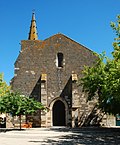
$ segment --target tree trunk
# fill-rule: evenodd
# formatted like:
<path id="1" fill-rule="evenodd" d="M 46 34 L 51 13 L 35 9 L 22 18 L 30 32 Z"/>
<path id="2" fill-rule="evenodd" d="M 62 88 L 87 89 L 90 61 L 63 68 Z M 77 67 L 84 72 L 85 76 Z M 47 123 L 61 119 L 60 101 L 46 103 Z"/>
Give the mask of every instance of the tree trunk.
<path id="1" fill-rule="evenodd" d="M 20 131 L 22 129 L 21 122 L 21 115 L 19 115 L 20 127 Z"/>

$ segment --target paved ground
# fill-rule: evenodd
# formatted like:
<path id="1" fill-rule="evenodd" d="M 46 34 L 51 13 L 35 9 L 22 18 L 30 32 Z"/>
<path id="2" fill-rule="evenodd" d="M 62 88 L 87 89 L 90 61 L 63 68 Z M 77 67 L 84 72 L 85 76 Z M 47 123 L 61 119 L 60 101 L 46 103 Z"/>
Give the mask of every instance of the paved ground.
<path id="1" fill-rule="evenodd" d="M 35 128 L 19 131 L 15 130 L 3 132 L 0 132 L 0 145 L 120 145 L 120 128 L 104 128 L 106 129 L 100 128 L 81 128 L 77 129 L 61 128 L 55 127 L 57 128 L 48 128 L 50 129 L 44 128 Z"/>

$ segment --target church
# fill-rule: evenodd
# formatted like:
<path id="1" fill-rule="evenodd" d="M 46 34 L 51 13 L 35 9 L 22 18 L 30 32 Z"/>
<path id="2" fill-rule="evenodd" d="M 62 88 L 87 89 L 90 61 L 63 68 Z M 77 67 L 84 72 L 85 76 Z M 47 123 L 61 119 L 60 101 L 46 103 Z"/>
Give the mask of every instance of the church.
<path id="1" fill-rule="evenodd" d="M 98 116 L 97 121 L 102 122 L 103 125 L 115 125 L 115 118 L 110 116 L 105 115 L 103 116 L 100 112 L 95 110 L 96 100 L 87 102 L 86 94 L 82 92 L 82 87 L 78 85 L 78 81 L 82 76 L 82 72 L 85 65 L 92 66 L 96 62 L 97 58 L 93 51 L 80 44 L 76 42 L 70 38 L 60 33 L 54 35 L 44 40 L 38 40 L 37 28 L 36 23 L 35 17 L 35 13 L 33 13 L 31 23 L 29 35 L 27 40 L 21 40 L 21 50 L 19 55 L 14 65 L 15 65 L 14 72 L 14 76 L 11 82 L 12 89 L 19 92 L 24 95 L 35 98 L 36 100 L 41 102 L 47 109 L 44 111 L 38 111 L 38 113 L 28 117 L 29 120 L 32 120 L 33 127 L 41 127 L 64 126 L 74 127 L 79 126 L 88 125 L 92 124 L 93 120 L 91 121 L 90 119 L 94 111 Z"/>

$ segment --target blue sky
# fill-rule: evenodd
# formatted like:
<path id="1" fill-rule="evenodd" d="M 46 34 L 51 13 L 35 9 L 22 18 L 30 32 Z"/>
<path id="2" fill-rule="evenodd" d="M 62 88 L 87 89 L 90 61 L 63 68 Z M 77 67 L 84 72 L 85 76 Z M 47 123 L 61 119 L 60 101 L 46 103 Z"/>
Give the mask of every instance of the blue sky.
<path id="1" fill-rule="evenodd" d="M 37 28 L 39 39 L 43 40 L 59 32 L 64 34 L 69 37 L 81 44 L 98 53 L 102 53 L 100 52 L 106 51 L 108 57 L 113 49 L 112 45 L 115 35 L 113 31 L 110 26 L 110 21 L 116 21 L 116 17 L 120 12 L 120 0 L 9 0 L 0 0 L 0 72 L 4 72 L 4 78 L 8 84 L 10 80 L 14 75 L 14 64 L 17 57 L 21 48 L 20 44 L 21 40 L 27 40 L 29 31 L 32 12 L 33 9 L 35 9 Z"/>

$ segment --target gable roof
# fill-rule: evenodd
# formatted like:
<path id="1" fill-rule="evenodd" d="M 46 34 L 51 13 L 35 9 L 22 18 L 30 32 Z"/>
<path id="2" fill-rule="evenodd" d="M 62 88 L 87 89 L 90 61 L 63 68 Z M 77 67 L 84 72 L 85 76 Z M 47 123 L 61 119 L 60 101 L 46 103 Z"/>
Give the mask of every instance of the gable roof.
<path id="1" fill-rule="evenodd" d="M 59 34 L 55 34 L 49 37 L 42 41 L 46 41 L 53 38 L 58 37 L 60 38 L 61 36 L 67 39 L 67 40 L 72 42 L 78 45 L 83 47 L 89 51 L 91 51 L 91 53 L 95 53 L 95 52 L 85 46 L 86 45 L 81 44 L 78 42 L 67 36 L 61 33 L 57 33 Z M 96 52 L 96 54 L 97 54 L 97 53 Z"/>

